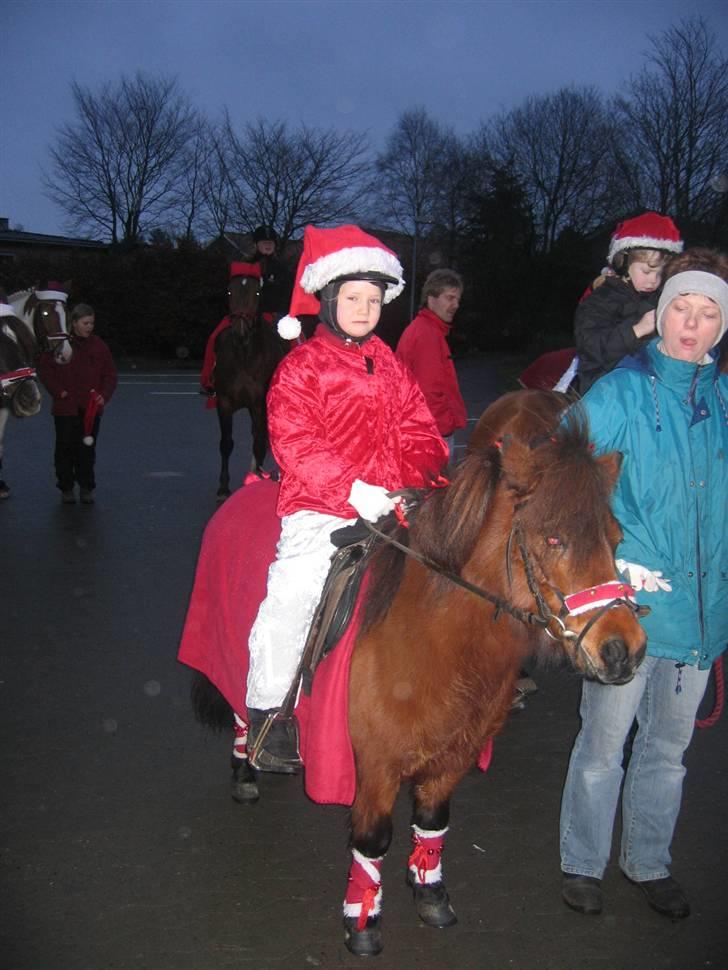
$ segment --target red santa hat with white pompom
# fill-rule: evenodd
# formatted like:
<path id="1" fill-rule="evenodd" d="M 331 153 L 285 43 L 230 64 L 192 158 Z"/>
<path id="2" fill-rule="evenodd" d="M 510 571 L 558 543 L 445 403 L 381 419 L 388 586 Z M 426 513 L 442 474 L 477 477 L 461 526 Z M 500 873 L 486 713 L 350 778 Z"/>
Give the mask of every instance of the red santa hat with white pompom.
<path id="1" fill-rule="evenodd" d="M 403 270 L 397 256 L 377 239 L 352 224 L 327 229 L 308 225 L 304 233 L 303 250 L 298 266 L 288 315 L 280 319 L 277 326 L 279 334 L 285 339 L 294 340 L 301 334 L 301 324 L 298 315 L 319 315 L 320 302 L 316 295 L 329 283 L 345 279 L 369 279 L 384 283 L 385 289 L 383 300 L 387 303 L 396 298 L 404 288 Z"/>
<path id="2" fill-rule="evenodd" d="M 682 253 L 683 245 L 678 228 L 670 217 L 649 211 L 631 219 L 625 220 L 618 224 L 611 238 L 608 255 L 608 262 L 611 266 L 617 253 L 633 249 L 650 249 L 674 253 Z"/>

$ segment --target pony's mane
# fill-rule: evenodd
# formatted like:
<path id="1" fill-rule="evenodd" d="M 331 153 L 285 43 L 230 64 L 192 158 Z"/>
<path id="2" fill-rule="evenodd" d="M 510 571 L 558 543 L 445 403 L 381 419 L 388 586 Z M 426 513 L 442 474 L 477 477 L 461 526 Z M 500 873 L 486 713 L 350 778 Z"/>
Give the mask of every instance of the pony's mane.
<path id="1" fill-rule="evenodd" d="M 594 457 L 589 439 L 588 424 L 581 408 L 574 405 L 556 430 L 527 441 L 521 440 L 530 450 L 527 479 L 522 479 L 495 445 L 470 451 L 456 468 L 450 486 L 428 494 L 412 518 L 409 530 L 391 523 L 383 530 L 448 571 L 459 574 L 472 555 L 484 524 L 496 487 L 500 484 L 511 490 L 525 532 L 569 537 L 576 560 L 588 558 L 610 524 L 609 497 L 613 483 L 608 472 Z M 405 554 L 383 542 L 372 557 L 368 598 L 364 608 L 362 626 L 365 631 L 377 624 L 387 612 L 401 583 L 404 571 Z M 441 579 L 433 572 L 431 581 L 437 585 Z M 506 438 L 502 448 L 509 448 Z"/>
<path id="2" fill-rule="evenodd" d="M 472 554 L 500 473 L 500 454 L 494 446 L 486 450 L 469 453 L 455 468 L 450 485 L 429 492 L 411 517 L 410 529 L 389 523 L 382 530 L 448 571 L 459 573 Z M 381 620 L 389 608 L 400 585 L 404 571 L 405 554 L 383 542 L 373 555 L 370 567 L 369 593 L 363 614 L 362 627 L 366 631 Z"/>
<path id="3" fill-rule="evenodd" d="M 579 405 L 574 405 L 569 411 L 558 428 L 552 434 L 532 443 L 534 457 L 536 486 L 532 488 L 520 512 L 521 521 L 525 531 L 569 538 L 571 552 L 578 562 L 587 559 L 604 536 L 613 520 L 609 508 L 609 501 L 613 483 L 607 468 L 594 457 L 585 413 Z"/>

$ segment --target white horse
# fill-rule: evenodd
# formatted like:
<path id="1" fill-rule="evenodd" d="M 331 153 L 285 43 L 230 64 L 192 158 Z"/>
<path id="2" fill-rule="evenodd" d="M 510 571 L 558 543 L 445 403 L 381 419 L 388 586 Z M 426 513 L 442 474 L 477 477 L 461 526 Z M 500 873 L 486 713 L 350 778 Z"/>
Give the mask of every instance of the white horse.
<path id="1" fill-rule="evenodd" d="M 14 314 L 9 304 L 0 303 L 0 500 L 9 497 L 9 488 L 2 477 L 2 461 L 4 449 L 4 435 L 8 417 L 11 413 L 17 417 L 26 417 L 36 415 L 41 409 L 41 395 L 37 382 L 33 361 L 35 342 L 31 335 L 26 333 L 26 328 Z"/>

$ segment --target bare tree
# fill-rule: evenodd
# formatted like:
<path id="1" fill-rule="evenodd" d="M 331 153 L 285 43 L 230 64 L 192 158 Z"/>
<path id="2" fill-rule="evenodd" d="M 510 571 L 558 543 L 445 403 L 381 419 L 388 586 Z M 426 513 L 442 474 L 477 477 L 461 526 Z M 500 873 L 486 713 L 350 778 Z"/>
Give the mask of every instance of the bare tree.
<path id="1" fill-rule="evenodd" d="M 185 150 L 195 129 L 196 115 L 186 99 L 178 92 L 176 79 L 150 78 L 138 72 L 133 78 L 123 77 L 117 85 L 105 84 L 97 94 L 74 81 L 72 89 L 77 116 L 76 122 L 62 125 L 50 150 L 51 170 L 45 177 L 47 195 L 66 212 L 73 228 L 104 234 L 114 242 L 139 240 L 144 233 L 168 220 L 168 210 L 178 196 L 181 178 L 186 167 Z"/>
<path id="2" fill-rule="evenodd" d="M 212 128 L 205 119 L 198 117 L 190 137 L 183 151 L 179 181 L 174 195 L 170 200 L 171 213 L 170 218 L 176 235 L 182 240 L 192 242 L 200 233 L 205 231 L 210 221 L 208 210 L 208 195 L 207 188 L 214 169 L 215 153 L 215 140 Z"/>
<path id="3" fill-rule="evenodd" d="M 384 222 L 415 237 L 419 236 L 422 227 L 432 225 L 436 220 L 440 198 L 441 181 L 445 164 L 445 144 L 449 134 L 428 115 L 424 107 L 416 107 L 401 114 L 387 140 L 384 149 L 376 158 L 376 191 L 378 198 L 378 212 Z"/>
<path id="4" fill-rule="evenodd" d="M 223 127 L 224 146 L 219 158 L 227 173 L 227 186 L 233 206 L 236 228 L 250 230 L 260 223 L 274 225 L 283 244 L 310 223 L 325 224 L 355 217 L 369 170 L 367 138 L 355 133 L 313 129 L 303 125 L 291 132 L 285 122 L 260 120 L 246 125 L 240 136 L 236 133 L 228 116 Z"/>
<path id="5" fill-rule="evenodd" d="M 541 250 L 548 252 L 562 231 L 568 227 L 580 232 L 589 230 L 602 221 L 609 206 L 608 183 L 613 127 L 606 114 L 601 97 L 594 88 L 562 88 L 554 94 L 528 98 L 522 106 L 494 119 L 487 133 L 487 143 L 497 165 L 512 172 L 525 191 L 532 210 Z"/>
<path id="6" fill-rule="evenodd" d="M 646 66 L 630 83 L 629 96 L 616 99 L 616 111 L 620 127 L 618 160 L 629 194 L 630 208 L 650 207 L 673 214 L 679 222 L 704 219 L 716 205 L 715 186 L 726 171 L 726 146 L 728 142 L 728 60 L 717 52 L 715 42 L 702 18 L 691 18 L 652 38 Z"/>

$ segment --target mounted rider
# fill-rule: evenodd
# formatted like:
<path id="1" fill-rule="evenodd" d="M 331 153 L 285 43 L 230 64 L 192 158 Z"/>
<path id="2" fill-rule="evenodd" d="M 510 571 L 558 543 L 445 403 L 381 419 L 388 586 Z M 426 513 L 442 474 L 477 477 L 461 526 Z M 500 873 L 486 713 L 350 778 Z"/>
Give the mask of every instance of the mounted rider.
<path id="1" fill-rule="evenodd" d="M 251 631 L 247 703 L 253 737 L 281 704 L 293 680 L 335 548 L 330 539 L 331 533 L 361 516 L 373 522 L 395 507 L 387 493 L 401 488 L 428 486 L 448 460 L 448 451 L 415 380 L 384 342 L 374 335 L 382 304 L 393 300 L 404 288 L 401 265 L 393 252 L 354 225 L 328 229 L 307 226 L 289 315 L 278 322 L 280 335 L 294 340 L 301 329 L 297 314 L 319 315 L 314 337 L 293 349 L 278 367 L 267 398 L 271 448 L 282 472 L 277 511 L 282 520 L 277 557 L 269 569 L 267 592 Z M 295 772 L 299 763 L 294 738 L 283 723 L 274 721 L 255 765 L 264 770 Z"/>
<path id="2" fill-rule="evenodd" d="M 276 254 L 278 237 L 274 228 L 267 225 L 260 225 L 253 231 L 254 252 L 247 261 L 231 263 L 229 276 L 231 280 L 237 276 L 251 276 L 259 279 L 261 290 L 258 310 L 265 321 L 272 325 L 287 311 L 290 298 L 291 286 L 290 274 L 284 264 Z M 202 390 L 210 399 L 207 407 L 214 407 L 214 372 L 216 359 L 215 348 L 218 335 L 230 325 L 230 317 L 228 313 L 209 336 L 206 346 L 200 380 Z"/>

